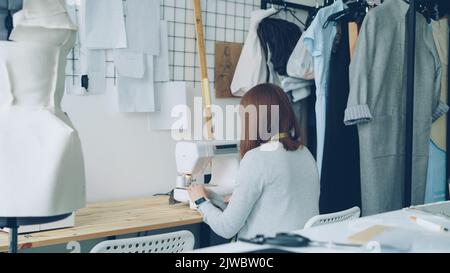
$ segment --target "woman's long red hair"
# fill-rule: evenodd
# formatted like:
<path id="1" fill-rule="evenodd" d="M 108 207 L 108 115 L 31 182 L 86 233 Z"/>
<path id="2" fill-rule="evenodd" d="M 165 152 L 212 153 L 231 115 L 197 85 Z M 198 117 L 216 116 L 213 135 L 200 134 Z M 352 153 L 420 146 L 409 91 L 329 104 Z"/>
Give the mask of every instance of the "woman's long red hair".
<path id="1" fill-rule="evenodd" d="M 303 145 L 302 138 L 302 134 L 288 97 L 284 91 L 279 87 L 273 84 L 261 84 L 254 87 L 245 94 L 241 101 L 241 107 L 256 106 L 257 118 L 257 123 L 263 120 L 268 127 L 267 130 L 272 137 L 278 134 L 286 136 L 278 140 L 283 144 L 285 150 L 292 151 L 296 150 Z M 252 124 L 247 112 L 241 116 L 243 126 L 242 131 L 243 129 L 240 147 L 241 158 L 249 151 L 268 141 L 267 139 L 262 139 L 259 128 L 260 124 Z M 271 112 L 272 106 L 278 106 L 279 110 L 278 117 L 273 117 Z M 271 122 L 273 118 L 278 118 L 279 128 L 271 128 Z M 265 118 L 260 110 L 260 106 L 267 106 L 267 112 Z M 251 135 L 250 130 L 254 129 L 257 128 L 255 140 L 250 138 Z"/>

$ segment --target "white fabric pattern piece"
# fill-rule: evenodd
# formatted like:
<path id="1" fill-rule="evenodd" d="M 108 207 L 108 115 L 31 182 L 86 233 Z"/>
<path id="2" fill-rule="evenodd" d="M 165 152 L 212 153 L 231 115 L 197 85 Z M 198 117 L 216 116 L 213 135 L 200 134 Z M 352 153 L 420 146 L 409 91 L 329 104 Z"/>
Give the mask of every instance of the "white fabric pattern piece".
<path id="1" fill-rule="evenodd" d="M 158 56 L 160 55 L 160 44 L 159 40 L 160 36 L 160 0 L 148 0 L 144 1 L 140 0 L 127 0 L 124 4 L 125 23 L 127 42 L 127 50 L 138 53 L 143 53 Z"/>
<path id="2" fill-rule="evenodd" d="M 148 113 L 159 111 L 159 105 L 156 104 L 154 83 L 153 60 L 153 56 L 149 55 L 144 55 L 145 63 L 145 72 L 143 78 L 136 78 L 124 77 L 119 72 L 118 83 L 118 89 L 119 111 L 127 113 Z"/>
<path id="3" fill-rule="evenodd" d="M 83 18 L 83 10 L 74 4 L 68 4 L 66 7 L 72 21 L 78 25 L 79 29 L 77 37 L 76 46 L 71 53 L 75 59 L 78 54 L 79 61 L 79 65 L 70 66 L 71 74 L 76 76 L 66 77 L 66 94 L 82 96 L 87 95 L 95 95 L 104 94 L 106 91 L 106 50 L 95 50 L 87 49 L 84 45 L 84 26 L 82 18 Z M 88 88 L 86 89 L 82 84 L 82 76 L 88 76 Z M 76 11 L 78 7 L 78 12 Z"/>
<path id="4" fill-rule="evenodd" d="M 168 25 L 167 21 L 161 20 L 160 23 L 160 55 L 155 57 L 154 62 L 154 82 L 168 82 L 170 79 L 169 56 L 169 52 Z"/>
<path id="5" fill-rule="evenodd" d="M 127 36 L 125 28 L 125 23 L 123 5 L 123 0 L 96 0 L 94 1 L 84 0 L 82 5 L 82 10 L 84 10 L 85 38 L 85 46 L 90 49 L 108 49 L 127 48 Z"/>

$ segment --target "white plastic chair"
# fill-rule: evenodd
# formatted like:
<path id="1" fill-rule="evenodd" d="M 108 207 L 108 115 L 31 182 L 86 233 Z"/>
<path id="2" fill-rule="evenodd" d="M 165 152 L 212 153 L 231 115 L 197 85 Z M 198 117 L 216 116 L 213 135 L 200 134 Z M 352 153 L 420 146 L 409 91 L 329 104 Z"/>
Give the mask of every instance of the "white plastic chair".
<path id="1" fill-rule="evenodd" d="M 334 213 L 319 215 L 313 217 L 307 221 L 304 227 L 304 229 L 310 228 L 313 227 L 318 226 L 335 223 L 348 221 L 350 220 L 359 218 L 361 212 L 359 207 L 353 207 L 353 208 L 346 210 Z"/>
<path id="2" fill-rule="evenodd" d="M 110 240 L 99 243 L 91 250 L 91 253 L 178 253 L 190 251 L 194 250 L 195 239 L 193 234 L 189 231 L 181 231 L 177 232 L 169 233 L 164 234 L 126 239 Z"/>

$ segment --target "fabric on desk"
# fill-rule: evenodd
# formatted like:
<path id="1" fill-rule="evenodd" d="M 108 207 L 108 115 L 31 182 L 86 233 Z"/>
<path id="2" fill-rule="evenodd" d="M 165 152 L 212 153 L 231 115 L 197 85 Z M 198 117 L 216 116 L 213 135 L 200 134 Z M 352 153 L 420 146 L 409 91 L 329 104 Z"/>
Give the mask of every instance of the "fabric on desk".
<path id="1" fill-rule="evenodd" d="M 259 10 L 252 12 L 250 22 L 250 28 L 239 59 L 231 85 L 231 91 L 234 96 L 242 96 L 249 90 L 256 85 L 267 82 L 267 67 L 266 60 L 263 53 L 263 49 L 260 43 L 257 32 L 260 22 L 265 18 L 277 12 L 277 10 L 273 8 L 266 10 Z"/>
<path id="2" fill-rule="evenodd" d="M 127 36 L 125 26 L 123 4 L 123 0 L 97 0 L 93 1 L 87 0 L 83 0 L 82 4 L 82 8 L 84 11 L 85 38 L 84 39 L 86 48 L 91 49 L 108 49 L 127 48 Z M 144 1 L 147 2 L 154 2 L 152 1 Z"/>
<path id="3" fill-rule="evenodd" d="M 275 71 L 280 75 L 287 76 L 287 64 L 290 57 L 299 40 L 302 33 L 299 27 L 295 24 L 282 19 L 274 18 L 266 18 L 259 24 L 258 31 L 258 36 L 263 49 L 264 49 L 266 59 L 271 62 Z M 270 59 L 268 58 L 267 49 L 271 50 L 271 55 Z"/>
<path id="4" fill-rule="evenodd" d="M 304 42 L 305 33 L 303 33 L 298 42 L 288 61 L 287 66 L 287 74 L 291 77 L 299 78 L 307 80 L 314 80 L 314 64 L 313 59 L 306 46 Z"/>
<path id="5" fill-rule="evenodd" d="M 127 50 L 132 52 L 150 54 L 156 56 L 160 56 L 160 1 L 154 0 L 147 1 L 137 0 L 127 0 L 124 4 L 125 23 L 127 42 Z"/>
<path id="6" fill-rule="evenodd" d="M 203 216 L 204 220 L 216 234 L 225 238 L 231 238 L 237 234 L 239 238 L 251 238 L 258 234 L 273 235 L 279 232 L 286 232 L 301 229 L 309 218 L 318 214 L 319 184 L 317 170 L 313 157 L 306 147 L 300 149 L 296 151 L 286 151 L 280 143 L 276 142 L 263 145 L 248 152 L 241 161 L 237 179 L 237 185 L 226 209 L 222 211 L 209 202 L 203 203 L 198 209 Z"/>
<path id="7" fill-rule="evenodd" d="M 169 58 L 168 35 L 168 25 L 167 21 L 161 20 L 160 23 L 160 56 L 155 56 L 154 63 L 154 78 L 155 82 L 168 82 L 170 79 Z"/>
<path id="8" fill-rule="evenodd" d="M 155 102 L 155 92 L 153 76 L 153 55 L 145 55 L 146 60 L 144 77 L 139 79 L 126 77 L 118 74 L 118 89 L 119 111 L 129 113 L 138 112 L 145 113 L 158 111 L 158 106 Z"/>
<path id="9" fill-rule="evenodd" d="M 405 68 L 404 64 L 405 34 L 405 18 L 409 5 L 401 0 L 390 0 L 368 13 L 362 25 L 355 54 L 350 66 L 350 92 L 344 121 L 348 124 L 358 124 L 360 151 L 362 206 L 363 215 L 370 215 L 403 208 L 404 193 L 403 188 L 404 182 L 405 112 Z M 436 118 L 435 113 L 442 113 L 441 109 L 445 109 L 445 104 L 439 102 L 441 67 L 437 50 L 433 39 L 431 27 L 422 16 L 417 16 L 416 67 L 415 80 L 415 90 L 427 90 L 427 92 L 416 92 L 414 111 L 415 120 L 413 136 L 414 140 L 413 157 L 412 205 L 424 203 L 429 151 L 429 140 L 432 121 Z"/>
<path id="10" fill-rule="evenodd" d="M 344 20 L 337 23 L 337 32 L 334 43 L 330 61 L 330 75 L 327 93 L 326 123 L 323 158 L 321 173 L 320 210 L 321 214 L 333 213 L 351 208 L 355 206 L 361 207 L 361 193 L 358 132 L 356 126 L 345 126 L 343 121 L 349 93 L 349 74 L 350 58 L 349 31 L 348 22 Z"/>
<path id="11" fill-rule="evenodd" d="M 319 175 L 321 172 L 325 132 L 326 120 L 326 90 L 328 90 L 329 63 L 331 54 L 332 46 L 336 33 L 336 28 L 333 24 L 329 24 L 324 30 L 323 26 L 329 16 L 343 10 L 345 6 L 342 0 L 338 0 L 331 5 L 323 8 L 319 10 L 315 18 L 308 29 L 305 31 L 304 42 L 310 54 L 312 55 L 314 64 L 314 76 L 316 84 L 316 104 L 315 109 L 317 126 L 317 150 L 316 155 L 319 172 Z"/>

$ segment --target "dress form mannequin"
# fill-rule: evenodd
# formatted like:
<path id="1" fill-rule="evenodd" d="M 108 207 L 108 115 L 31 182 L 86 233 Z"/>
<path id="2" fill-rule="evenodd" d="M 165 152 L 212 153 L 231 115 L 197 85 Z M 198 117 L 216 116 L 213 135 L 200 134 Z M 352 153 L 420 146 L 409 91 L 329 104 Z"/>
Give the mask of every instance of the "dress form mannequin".
<path id="1" fill-rule="evenodd" d="M 18 226 L 52 222 L 63 219 L 85 205 L 85 187 L 84 166 L 79 137 L 68 116 L 61 110 L 60 104 L 64 91 L 66 56 L 74 45 L 77 30 L 66 11 L 64 0 L 24 0 L 23 10 L 14 15 L 14 28 L 10 36 L 11 42 L 0 42 L 0 189 L 0 226 L 13 228 L 11 233 L 13 246 Z"/>

